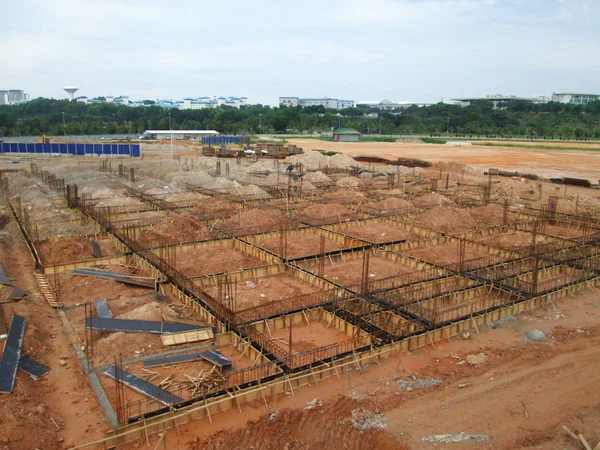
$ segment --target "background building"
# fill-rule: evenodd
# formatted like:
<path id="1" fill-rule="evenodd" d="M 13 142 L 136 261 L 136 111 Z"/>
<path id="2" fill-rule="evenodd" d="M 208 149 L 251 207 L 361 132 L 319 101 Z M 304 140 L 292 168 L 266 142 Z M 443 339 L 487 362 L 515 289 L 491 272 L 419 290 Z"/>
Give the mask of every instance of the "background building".
<path id="1" fill-rule="evenodd" d="M 349 128 L 339 128 L 333 132 L 333 141 L 348 142 L 356 142 L 360 141 L 362 135 L 359 131 Z"/>
<path id="2" fill-rule="evenodd" d="M 215 97 L 211 98 L 207 96 L 195 98 L 185 98 L 180 102 L 179 109 L 200 109 L 215 108 L 222 105 L 238 108 L 238 109 L 242 106 L 247 105 L 247 97 Z"/>
<path id="3" fill-rule="evenodd" d="M 379 101 L 358 101 L 356 107 L 362 109 L 368 109 L 372 108 L 382 110 L 391 110 L 403 108 L 407 108 L 411 106 L 427 106 L 432 104 L 430 103 L 420 103 L 404 101 L 393 101 L 386 99 Z"/>
<path id="4" fill-rule="evenodd" d="M 335 109 L 339 110 L 349 108 L 353 108 L 356 103 L 352 100 L 346 100 L 327 98 L 309 98 L 287 97 L 279 97 L 279 105 L 293 107 L 299 106 L 303 107 L 312 106 L 323 106 L 328 109 Z"/>
<path id="5" fill-rule="evenodd" d="M 222 105 L 238 108 L 247 104 L 247 97 L 210 97 L 206 96 L 195 98 L 187 97 L 182 100 L 158 99 L 151 103 L 139 100 L 132 101 L 129 97 L 123 95 L 116 97 L 110 96 L 101 96 L 91 99 L 85 96 L 80 96 L 75 99 L 79 102 L 88 104 L 103 103 L 112 103 L 136 107 L 151 106 L 155 106 L 165 108 L 192 109 L 196 109 L 215 108 Z"/>
<path id="6" fill-rule="evenodd" d="M 552 97 L 552 101 L 556 102 L 565 103 L 577 104 L 581 105 L 600 100 L 600 95 L 592 94 L 570 93 L 553 93 Z"/>
<path id="7" fill-rule="evenodd" d="M 546 97 L 520 97 L 512 95 L 489 94 L 483 97 L 471 97 L 452 99 L 451 100 L 456 103 L 462 106 L 468 106 L 480 101 L 492 101 L 495 109 L 503 106 L 501 105 L 505 102 L 518 100 L 523 101 L 528 101 L 534 103 L 546 103 L 549 99 Z"/>
<path id="8" fill-rule="evenodd" d="M 9 105 L 29 101 L 30 99 L 29 95 L 22 90 L 10 89 L 12 90 L 0 90 L 0 105 Z"/>
<path id="9" fill-rule="evenodd" d="M 146 130 L 144 134 L 149 135 L 152 139 L 163 140 L 170 140 L 172 134 L 174 140 L 200 140 L 203 138 L 208 137 L 219 136 L 219 132 L 212 130 Z"/>

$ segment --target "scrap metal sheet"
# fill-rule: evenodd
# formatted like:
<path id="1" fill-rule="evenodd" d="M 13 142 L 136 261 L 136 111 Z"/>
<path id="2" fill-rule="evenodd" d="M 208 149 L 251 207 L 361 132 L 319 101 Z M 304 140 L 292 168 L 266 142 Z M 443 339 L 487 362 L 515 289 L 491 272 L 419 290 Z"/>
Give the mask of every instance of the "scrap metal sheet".
<path id="1" fill-rule="evenodd" d="M 156 285 L 154 281 L 150 280 L 145 280 L 137 278 L 111 272 L 99 271 L 95 270 L 83 269 L 76 269 L 72 271 L 73 274 L 78 275 L 96 277 L 110 279 L 127 284 L 143 287 L 154 289 Z"/>
<path id="2" fill-rule="evenodd" d="M 102 256 L 101 250 L 99 245 L 94 239 L 90 239 L 91 252 L 94 257 L 97 258 L 101 258 Z"/>
<path id="3" fill-rule="evenodd" d="M 112 314 L 105 299 L 97 299 L 93 301 L 99 318 L 112 318 Z"/>
<path id="4" fill-rule="evenodd" d="M 11 283 L 11 282 L 6 275 L 3 268 L 1 262 L 0 265 L 0 284 L 9 285 L 10 287 Z"/>
<path id="5" fill-rule="evenodd" d="M 37 380 L 50 371 L 50 368 L 44 365 L 26 357 L 21 356 L 19 360 L 18 367 L 19 370 L 22 370 L 30 375 Z"/>
<path id="6" fill-rule="evenodd" d="M 169 334 L 187 331 L 204 329 L 209 327 L 182 323 L 138 320 L 116 319 L 112 318 L 96 317 L 92 318 L 88 317 L 86 320 L 86 327 L 99 330 L 109 331 L 138 332 L 160 334 L 165 333 Z"/>
<path id="7" fill-rule="evenodd" d="M 121 370 L 121 379 L 117 380 L 116 369 L 114 365 L 109 367 L 109 368 L 103 373 L 111 378 L 121 382 L 137 392 L 158 401 L 163 404 L 168 406 L 185 401 L 179 397 L 124 370 Z"/>
<path id="8" fill-rule="evenodd" d="M 195 353 L 179 354 L 173 355 L 151 359 L 143 361 L 144 367 L 154 367 L 195 361 L 203 359 L 199 352 L 193 352 Z"/>
<path id="9" fill-rule="evenodd" d="M 12 393 L 13 389 L 25 332 L 26 323 L 27 321 L 25 317 L 15 315 L 12 319 L 2 358 L 0 362 L 0 393 Z"/>
<path id="10" fill-rule="evenodd" d="M 199 354 L 202 358 L 215 365 L 222 368 L 225 368 L 229 366 L 233 366 L 233 362 L 230 360 L 222 356 L 218 350 L 209 350 L 211 351 L 206 351 Z"/>

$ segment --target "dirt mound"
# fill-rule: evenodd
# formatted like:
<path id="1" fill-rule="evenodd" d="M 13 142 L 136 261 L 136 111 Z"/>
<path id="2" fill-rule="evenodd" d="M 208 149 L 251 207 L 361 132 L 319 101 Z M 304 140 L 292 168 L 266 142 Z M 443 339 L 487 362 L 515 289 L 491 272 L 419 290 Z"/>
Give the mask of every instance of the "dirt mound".
<path id="1" fill-rule="evenodd" d="M 180 193 L 175 193 L 165 198 L 165 200 L 174 203 L 184 203 L 188 204 L 200 201 L 207 198 L 207 196 L 194 192 L 178 192 Z"/>
<path id="2" fill-rule="evenodd" d="M 376 202 L 372 202 L 366 203 L 361 206 L 361 209 L 386 210 L 403 210 L 408 211 L 412 209 L 412 204 L 408 201 L 400 198 L 390 197 L 383 200 Z"/>
<path id="3" fill-rule="evenodd" d="M 379 196 L 405 196 L 406 194 L 400 189 L 379 189 L 371 191 L 371 193 L 376 195 Z"/>
<path id="4" fill-rule="evenodd" d="M 332 180 L 326 175 L 320 171 L 315 171 L 317 172 L 312 172 L 308 173 L 303 177 L 305 181 L 309 181 L 313 183 L 330 183 Z"/>
<path id="5" fill-rule="evenodd" d="M 216 197 L 211 197 L 197 203 L 194 207 L 193 210 L 200 212 L 204 216 L 212 218 L 230 217 L 240 211 L 236 204 L 227 200 Z"/>
<path id="6" fill-rule="evenodd" d="M 494 184 L 492 184 L 492 194 L 502 197 L 518 197 L 522 199 L 530 199 L 539 194 L 534 183 L 524 178 L 524 182 L 517 180 L 507 179 Z"/>
<path id="7" fill-rule="evenodd" d="M 94 259 L 90 244 L 90 238 L 86 236 L 69 236 L 37 243 L 38 250 L 41 254 L 44 264 L 58 264 L 77 261 L 83 261 L 89 259 Z M 114 255 L 117 251 L 109 240 L 98 241 L 102 252 L 102 256 Z"/>
<path id="8" fill-rule="evenodd" d="M 269 199 L 270 195 L 258 186 L 254 185 L 244 185 L 246 186 L 241 186 L 234 191 L 243 197 L 247 197 L 251 199 Z"/>
<path id="9" fill-rule="evenodd" d="M 330 164 L 329 160 L 330 158 L 317 151 L 307 149 L 302 154 L 290 156 L 285 159 L 283 163 L 290 164 L 302 164 L 304 169 L 305 170 L 314 171 L 329 166 Z"/>
<path id="10" fill-rule="evenodd" d="M 355 177 L 344 177 L 339 179 L 336 183 L 337 186 L 344 187 L 357 187 L 361 185 L 362 183 L 363 182 L 359 179 Z"/>
<path id="11" fill-rule="evenodd" d="M 418 197 L 413 200 L 413 204 L 416 206 L 423 206 L 425 207 L 433 205 L 446 206 L 456 206 L 455 202 L 442 195 L 435 192 L 431 192 L 431 193 L 423 195 Z"/>
<path id="12" fill-rule="evenodd" d="M 482 207 L 473 208 L 468 210 L 472 218 L 479 222 L 494 223 L 499 224 L 503 223 L 504 215 L 504 206 L 497 204 L 489 204 Z M 509 223 L 512 215 L 509 211 Z"/>
<path id="13" fill-rule="evenodd" d="M 376 448 L 382 450 L 400 450 L 407 449 L 390 434 L 380 429 L 372 429 L 367 432 L 352 429 L 358 422 L 362 426 L 366 421 L 352 421 L 354 400 L 342 399 L 330 404 L 326 402 L 306 409 L 285 409 L 275 413 L 264 415 L 257 419 L 248 421 L 245 427 L 237 430 L 224 430 L 199 441 L 189 442 L 190 448 L 197 450 L 203 449 L 220 450 L 235 448 L 258 448 L 266 450 L 297 449 L 312 449 L 325 448 L 335 450 L 354 448 Z"/>
<path id="14" fill-rule="evenodd" d="M 424 227 L 445 233 L 454 233 L 475 228 L 475 222 L 467 210 L 461 209 L 438 206 L 431 209 L 422 214 L 415 216 L 412 221 Z"/>
<path id="15" fill-rule="evenodd" d="M 329 166 L 335 168 L 346 169 L 353 165 L 355 166 L 358 164 L 357 161 L 345 154 L 338 153 L 330 157 L 329 162 Z"/>
<path id="16" fill-rule="evenodd" d="M 349 209 L 342 205 L 334 203 L 330 204 L 315 204 L 297 213 L 297 216 L 301 219 L 305 218 L 308 219 L 312 219 L 338 216 L 340 220 L 344 220 L 358 218 L 358 215 Z"/>
<path id="17" fill-rule="evenodd" d="M 442 168 L 443 171 L 450 172 L 460 173 L 464 171 L 471 173 L 476 173 L 477 171 L 476 169 L 472 168 L 460 163 L 454 162 L 438 162 L 434 167 L 438 168 Z"/>
<path id="18" fill-rule="evenodd" d="M 347 202 L 357 202 L 364 198 L 364 194 L 360 192 L 351 190 L 342 190 L 338 191 L 330 192 L 324 194 L 322 197 L 325 199 L 336 200 Z"/>
<path id="19" fill-rule="evenodd" d="M 282 220 L 285 216 L 281 211 L 273 209 L 254 209 L 250 210 L 244 211 L 224 221 L 226 226 L 232 228 L 266 227 L 273 226 Z"/>
<path id="20" fill-rule="evenodd" d="M 211 235 L 205 225 L 200 221 L 198 217 L 191 215 L 175 214 L 166 218 L 160 222 L 145 228 L 141 231 L 138 242 L 145 246 L 149 246 L 199 241 L 207 240 L 211 239 Z"/>

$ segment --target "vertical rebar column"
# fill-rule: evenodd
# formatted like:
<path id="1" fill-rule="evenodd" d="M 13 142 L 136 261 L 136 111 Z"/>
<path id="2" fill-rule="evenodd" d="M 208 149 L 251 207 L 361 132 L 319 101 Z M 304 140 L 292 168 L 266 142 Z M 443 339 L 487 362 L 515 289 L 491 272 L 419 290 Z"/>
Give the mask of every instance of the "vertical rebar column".
<path id="1" fill-rule="evenodd" d="M 363 294 L 368 291 L 369 273 L 369 262 L 370 254 L 368 250 L 363 252 L 362 274 L 361 279 L 361 293 Z"/>
<path id="2" fill-rule="evenodd" d="M 458 264 L 459 274 L 461 274 L 464 272 L 465 256 L 465 242 L 462 238 L 458 243 Z"/>
<path id="3" fill-rule="evenodd" d="M 115 401 L 116 405 L 117 419 L 120 425 L 124 425 L 127 419 L 124 408 L 124 388 L 123 379 L 122 358 L 120 352 L 115 358 L 114 367 L 115 365 Z"/>
<path id="4" fill-rule="evenodd" d="M 324 277 L 325 255 L 325 237 L 323 234 L 320 238 L 320 242 L 319 261 L 318 276 L 322 278 Z"/>

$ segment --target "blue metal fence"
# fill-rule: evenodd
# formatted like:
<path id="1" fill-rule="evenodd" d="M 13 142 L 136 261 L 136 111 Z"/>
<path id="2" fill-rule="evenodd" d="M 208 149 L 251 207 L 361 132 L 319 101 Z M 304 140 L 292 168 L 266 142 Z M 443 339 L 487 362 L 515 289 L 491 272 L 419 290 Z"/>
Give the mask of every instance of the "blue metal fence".
<path id="1" fill-rule="evenodd" d="M 139 144 L 93 144 L 71 143 L 66 144 L 60 143 L 0 143 L 0 153 L 5 154 L 13 154 L 24 155 L 31 154 L 70 155 L 75 156 L 96 155 L 141 157 L 141 149 Z"/>
<path id="2" fill-rule="evenodd" d="M 242 140 L 240 136 L 228 136 L 220 136 L 206 137 L 202 138 L 202 143 L 208 145 L 214 145 L 229 144 L 234 143 L 239 144 Z"/>

